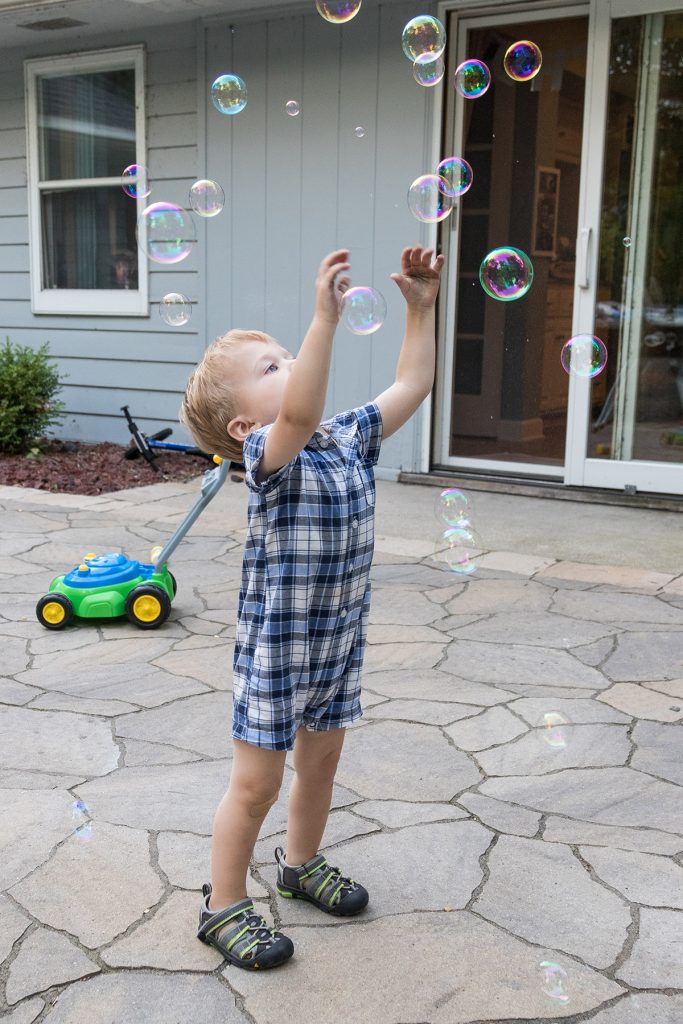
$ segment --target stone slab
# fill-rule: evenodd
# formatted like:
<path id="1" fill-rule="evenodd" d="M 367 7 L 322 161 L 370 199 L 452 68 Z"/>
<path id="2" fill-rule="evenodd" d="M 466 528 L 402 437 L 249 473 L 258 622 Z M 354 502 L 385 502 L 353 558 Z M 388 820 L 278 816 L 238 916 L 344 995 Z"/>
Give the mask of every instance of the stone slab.
<path id="1" fill-rule="evenodd" d="M 615 652 L 609 656 L 602 667 L 606 675 L 616 682 L 630 682 L 664 680 L 679 676 L 683 659 L 683 631 L 659 631 L 654 642 L 648 632 L 623 634 L 619 639 Z"/>
<path id="2" fill-rule="evenodd" d="M 624 896 L 628 901 L 651 906 L 683 910 L 683 868 L 670 859 L 661 856 L 620 850 L 589 847 L 580 847 L 581 856 L 590 864 L 601 879 Z"/>
<path id="3" fill-rule="evenodd" d="M 339 763 L 336 776 L 340 783 L 367 799 L 397 799 L 431 801 L 452 799 L 456 794 L 481 781 L 480 773 L 466 755 L 454 749 L 437 727 L 408 723 L 379 721 L 362 730 L 349 732 L 345 739 L 344 756 Z"/>
<path id="4" fill-rule="evenodd" d="M 599 1012 L 591 1020 L 591 1024 L 646 1024 L 679 1024 L 683 1018 L 683 996 L 675 995 L 662 995 L 647 993 L 629 993 L 612 1006 Z"/>
<path id="5" fill-rule="evenodd" d="M 620 632 L 616 627 L 570 618 L 554 612 L 536 610 L 532 613 L 513 611 L 497 612 L 482 621 L 464 626 L 457 631 L 457 638 L 475 641 L 487 640 L 492 644 L 506 645 L 515 643 L 546 649 L 558 648 L 564 651 Z"/>
<path id="6" fill-rule="evenodd" d="M 37 1019 L 45 1005 L 44 1001 L 40 998 L 36 997 L 7 1012 L 2 1018 L 5 1024 L 30 1024 Z"/>
<path id="7" fill-rule="evenodd" d="M 476 816 L 483 823 L 498 832 L 527 837 L 535 836 L 538 831 L 541 815 L 523 808 L 496 800 L 474 793 L 465 793 L 459 799 L 458 803 Z"/>
<path id="8" fill-rule="evenodd" d="M 439 670 L 422 668 L 414 671 L 378 671 L 370 673 L 364 672 L 363 683 L 364 688 L 392 699 L 419 699 L 443 701 L 451 701 L 457 705 L 473 705 L 477 708 L 505 703 L 516 696 L 512 691 L 467 680 Z"/>
<path id="9" fill-rule="evenodd" d="M 186 750 L 177 749 L 167 744 L 155 743 L 139 740 L 127 739 L 122 742 L 125 749 L 124 763 L 126 767 L 146 766 L 183 763 L 201 760 L 202 756 L 198 754 L 194 754 Z"/>
<path id="10" fill-rule="evenodd" d="M 553 559 L 515 552 L 493 551 L 481 556 L 477 561 L 481 568 L 513 573 L 526 577 L 531 577 L 541 570 L 549 567 L 555 563 Z"/>
<path id="11" fill-rule="evenodd" d="M 420 593 L 413 593 L 397 588 L 380 588 L 373 593 L 369 620 L 371 625 L 379 625 L 383 624 L 394 626 L 402 624 L 408 626 L 427 625 L 443 617 L 445 613 L 439 606 L 428 600 L 426 596 Z"/>
<path id="12" fill-rule="evenodd" d="M 108 723 L 82 715 L 65 712 L 35 711 L 27 708 L 13 707 L 0 710 L 0 763 L 4 767 L 18 769 L 38 767 L 48 771 L 83 773 L 90 775 L 105 775 L 116 768 L 118 760 L 118 748 L 112 738 Z"/>
<path id="13" fill-rule="evenodd" d="M 191 972 L 174 973 L 162 971 L 122 971 L 110 972 L 73 984 L 59 995 L 54 1005 L 44 1018 L 44 1024 L 73 1024 L 86 1021 L 90 1024 L 119 1024 L 123 1022 L 143 1022 L 147 1024 L 169 1024 L 169 1010 L 172 1006 L 172 1024 L 197 1024 L 199 1006 L 203 1017 L 226 1024 L 245 1024 L 245 1017 L 236 1006 L 235 997 L 222 978 Z M 203 947 L 207 958 L 212 957 L 208 947 Z"/>
<path id="14" fill-rule="evenodd" d="M 24 939 L 18 954 L 9 968 L 6 986 L 6 1001 L 11 1005 L 28 996 L 99 972 L 101 968 L 87 957 L 68 936 L 40 927 L 35 929 Z M 41 969 L 36 970 L 37 963 Z"/>
<path id="15" fill-rule="evenodd" d="M 157 837 L 157 843 L 159 866 L 169 880 L 170 885 L 182 889 L 195 890 L 197 908 L 201 901 L 200 893 L 202 884 L 211 880 L 211 837 L 197 836 L 190 833 L 161 832 Z M 265 887 L 261 884 L 249 873 L 247 877 L 247 895 L 253 898 L 267 898 L 269 894 Z"/>
<path id="16" fill-rule="evenodd" d="M 199 834 L 211 834 L 215 811 L 228 786 L 230 759 L 145 767 L 121 768 L 110 776 L 89 782 L 79 787 L 76 794 L 86 802 L 95 820 L 144 829 L 189 831 Z"/>
<path id="17" fill-rule="evenodd" d="M 634 828 L 602 825 L 574 820 L 553 815 L 548 815 L 543 836 L 544 841 L 563 843 L 573 845 L 586 844 L 591 846 L 622 850 L 629 850 L 673 856 L 683 851 L 683 837 L 678 837 L 650 828 Z"/>
<path id="18" fill-rule="evenodd" d="M 546 713 L 558 712 L 568 723 L 577 724 L 611 723 L 618 724 L 629 724 L 631 719 L 628 715 L 592 698 L 586 697 L 571 699 L 553 694 L 550 700 L 548 696 L 526 697 L 514 702 L 514 712 L 534 727 L 543 727 Z"/>
<path id="19" fill-rule="evenodd" d="M 544 686 L 581 688 L 593 691 L 602 689 L 609 685 L 602 675 L 592 667 L 581 664 L 566 651 L 519 645 L 512 643 L 498 645 L 459 638 L 449 649 L 445 661 L 439 665 L 439 671 L 450 671 L 469 680 L 498 685 L 504 687 L 509 683 Z"/>
<path id="20" fill-rule="evenodd" d="M 635 987 L 654 989 L 683 988 L 683 911 L 643 907 L 640 912 L 640 923 L 638 935 L 629 958 L 616 972 L 616 977 Z"/>
<path id="21" fill-rule="evenodd" d="M 0 894 L 0 964 L 8 957 L 14 944 L 31 924 L 30 918 L 3 894 Z"/>
<path id="22" fill-rule="evenodd" d="M 72 833 L 76 827 L 72 814 L 73 797 L 66 791 L 56 790 L 31 790 L 29 799 L 25 790 L 3 790 L 2 795 L 2 828 L 0 832 L 0 890 L 6 890 L 32 871 L 49 857 L 53 847 Z"/>
<path id="23" fill-rule="evenodd" d="M 436 821 L 461 819 L 468 816 L 467 812 L 449 803 L 439 803 L 427 802 L 423 803 L 395 800 L 379 800 L 377 801 L 362 801 L 354 806 L 353 813 L 361 816 L 393 829 L 398 829 L 415 824 Z"/>
<path id="24" fill-rule="evenodd" d="M 180 700 L 161 707 L 141 711 L 117 718 L 115 724 L 116 735 L 126 738 L 158 742 L 207 757 L 218 758 L 226 756 L 232 749 L 232 703 L 229 694 L 210 692 Z"/>
<path id="25" fill-rule="evenodd" d="M 651 595 L 616 592 L 573 592 L 559 590 L 553 602 L 553 612 L 585 620 L 612 624 L 617 623 L 622 627 L 627 628 L 629 623 L 671 625 L 683 628 L 683 613 Z"/>
<path id="26" fill-rule="evenodd" d="M 673 580 L 673 575 L 650 570 L 621 566 L 592 564 L 567 561 L 560 561 L 540 571 L 538 576 L 556 580 L 570 580 L 598 584 L 607 584 L 611 586 L 639 590 L 649 593 L 655 593 Z"/>
<path id="27" fill-rule="evenodd" d="M 465 591 L 453 597 L 445 606 L 449 614 L 455 614 L 507 612 L 511 609 L 530 611 L 547 610 L 552 601 L 552 593 L 548 588 L 540 584 L 527 580 L 495 579 L 491 580 L 472 580 Z"/>
<path id="28" fill-rule="evenodd" d="M 683 728 L 679 725 L 663 725 L 652 722 L 638 722 L 633 733 L 636 750 L 631 762 L 632 767 L 683 786 Z"/>
<path id="29" fill-rule="evenodd" d="M 110 941 L 127 928 L 160 900 L 164 886 L 151 865 L 147 833 L 96 821 L 91 831 L 82 837 L 75 833 L 55 851 L 49 861 L 9 890 L 13 898 L 43 924 L 78 937 L 83 946 L 94 948 Z M 87 898 L 75 898 L 74 879 L 81 894 L 87 894 Z"/>
<path id="30" fill-rule="evenodd" d="M 631 716 L 662 722 L 674 722 L 683 719 L 683 710 L 672 711 L 672 698 L 651 689 L 646 688 L 635 683 L 617 683 L 608 690 L 604 691 L 598 696 L 599 700 Z"/>
<path id="31" fill-rule="evenodd" d="M 498 778 L 485 781 L 480 787 L 480 792 L 495 798 L 514 802 L 530 808 L 602 824 L 649 828 L 676 833 L 681 830 L 683 819 L 683 795 L 679 787 L 655 779 L 626 767 L 571 769 L 558 771 L 551 775 L 542 776 Z"/>
<path id="32" fill-rule="evenodd" d="M 489 877 L 474 906 L 478 913 L 528 941 L 543 946 L 549 946 L 579 957 L 593 967 L 604 969 L 611 965 L 623 946 L 631 919 L 627 903 L 592 880 L 573 854 L 564 847 L 512 836 L 501 836 L 488 857 Z"/>
<path id="33" fill-rule="evenodd" d="M 113 943 L 100 953 L 103 962 L 113 967 L 136 968 L 155 968 L 167 971 L 211 971 L 224 962 L 224 958 L 219 951 L 198 941 L 196 937 L 196 930 L 201 898 L 198 893 L 175 891 L 156 909 L 144 917 L 135 929 Z"/>
<path id="34" fill-rule="evenodd" d="M 441 702 L 412 699 L 396 699 L 382 703 L 379 707 L 370 708 L 365 717 L 374 720 L 400 720 L 435 725 L 446 725 L 455 721 L 479 714 L 480 708 L 473 705 L 464 705 L 447 702 Z"/>
<path id="35" fill-rule="evenodd" d="M 492 746 L 508 742 L 520 736 L 527 731 L 527 726 L 505 708 L 499 706 L 488 709 L 474 717 L 469 718 L 447 727 L 445 731 L 453 740 L 455 744 L 459 749 L 467 751 L 480 751 Z"/>
<path id="36" fill-rule="evenodd" d="M 542 775 L 562 769 L 624 765 L 631 751 L 626 726 L 602 724 L 586 725 L 562 725 L 549 728 L 535 728 L 513 742 L 476 753 L 477 761 L 488 776 Z"/>
<path id="37" fill-rule="evenodd" d="M 312 1020 L 319 1024 L 339 1024 L 341 1006 L 345 1024 L 392 1024 L 409 1021 L 437 1024 L 474 1024 L 481 1021 L 539 1019 L 552 1013 L 554 1020 L 591 1010 L 621 993 L 621 987 L 582 964 L 560 956 L 570 975 L 573 998 L 567 1005 L 557 1004 L 545 993 L 539 964 L 544 954 L 467 912 L 397 915 L 353 928 L 352 942 L 346 932 L 348 925 L 326 929 L 322 939 L 318 928 L 293 927 L 287 931 L 295 945 L 295 954 L 286 967 L 287 984 L 279 971 L 256 976 L 250 972 L 229 967 L 222 972 L 245 1001 L 245 1009 L 254 1021 Z M 383 950 L 381 974 L 377 968 L 377 950 Z"/>

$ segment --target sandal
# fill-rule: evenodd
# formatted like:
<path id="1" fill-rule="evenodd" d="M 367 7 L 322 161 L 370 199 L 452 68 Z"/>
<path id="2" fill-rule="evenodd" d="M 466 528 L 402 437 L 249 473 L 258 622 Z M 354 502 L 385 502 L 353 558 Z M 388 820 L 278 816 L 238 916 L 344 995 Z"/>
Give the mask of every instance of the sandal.
<path id="1" fill-rule="evenodd" d="M 292 956 L 294 949 L 291 939 L 275 928 L 269 927 L 264 917 L 256 911 L 251 898 L 245 898 L 217 911 L 209 909 L 209 900 L 212 890 L 211 884 L 205 883 L 202 888 L 203 898 L 199 920 L 198 938 L 206 944 L 212 945 L 220 951 L 230 963 L 240 967 L 253 970 L 278 966 Z"/>
<path id="2" fill-rule="evenodd" d="M 319 909 L 337 916 L 348 916 L 356 914 L 363 910 L 368 903 L 369 895 L 366 889 L 352 879 L 342 876 L 338 868 L 330 865 L 324 855 L 318 854 L 297 869 L 283 866 L 285 855 L 282 847 L 276 847 L 275 854 L 278 865 L 276 889 L 282 897 L 304 899 L 315 904 Z"/>

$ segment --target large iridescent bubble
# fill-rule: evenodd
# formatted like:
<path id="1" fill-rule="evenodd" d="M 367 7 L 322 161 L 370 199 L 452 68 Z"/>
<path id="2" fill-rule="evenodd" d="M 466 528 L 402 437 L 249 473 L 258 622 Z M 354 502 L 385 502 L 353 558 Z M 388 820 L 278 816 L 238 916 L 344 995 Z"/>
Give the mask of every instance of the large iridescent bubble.
<path id="1" fill-rule="evenodd" d="M 349 21 L 354 18 L 360 9 L 362 0 L 316 0 L 316 9 L 323 19 L 333 24 L 342 24 Z"/>
<path id="2" fill-rule="evenodd" d="M 486 293 L 493 298 L 503 301 L 509 301 L 521 298 L 529 289 L 533 281 L 534 271 L 530 259 L 523 251 L 511 246 L 506 246 L 495 249 L 485 256 L 480 266 L 480 282 Z"/>
<path id="3" fill-rule="evenodd" d="M 402 45 L 405 55 L 414 63 L 428 63 L 437 60 L 444 52 L 446 45 L 446 31 L 443 24 L 439 19 L 429 15 L 420 15 L 410 20 L 404 27 L 402 35 Z"/>
<path id="4" fill-rule="evenodd" d="M 446 195 L 452 198 L 462 195 L 468 191 L 473 181 L 473 171 L 471 166 L 463 157 L 451 156 L 444 159 L 437 165 L 436 173 L 446 181 Z"/>
<path id="5" fill-rule="evenodd" d="M 433 559 L 437 562 L 448 567 L 451 571 L 461 575 L 468 575 L 476 571 L 478 560 L 485 550 L 479 534 L 469 525 L 461 524 L 447 528 L 437 539 L 434 546 Z"/>
<path id="6" fill-rule="evenodd" d="M 171 292 L 164 296 L 159 305 L 159 313 L 163 321 L 168 325 L 174 327 L 183 326 L 189 322 L 192 314 L 192 307 L 188 298 L 181 293 Z"/>
<path id="7" fill-rule="evenodd" d="M 407 198 L 410 211 L 419 221 L 426 223 L 434 223 L 444 220 L 453 210 L 453 200 L 448 193 L 448 185 L 445 179 L 436 174 L 425 174 L 414 180 L 409 189 Z"/>
<path id="8" fill-rule="evenodd" d="M 445 71 L 445 63 L 443 57 L 441 56 L 435 60 L 425 62 L 415 61 L 413 65 L 413 77 L 418 84 L 425 87 L 432 87 L 439 83 L 443 78 Z"/>
<path id="9" fill-rule="evenodd" d="M 223 188 L 218 182 L 208 179 L 200 179 L 192 184 L 189 193 L 189 202 L 195 213 L 204 218 L 211 218 L 221 213 L 225 204 L 225 194 Z"/>
<path id="10" fill-rule="evenodd" d="M 509 77 L 516 81 L 528 81 L 534 78 L 541 69 L 542 61 L 541 49 L 533 42 L 529 40 L 521 40 L 512 44 L 507 50 L 504 56 L 503 63 L 504 68 Z"/>
<path id="11" fill-rule="evenodd" d="M 348 330 L 357 335 L 368 335 L 373 333 L 381 327 L 386 317 L 387 309 L 386 301 L 380 292 L 370 286 L 357 286 L 348 289 L 343 295 L 340 304 L 340 320 Z"/>
<path id="12" fill-rule="evenodd" d="M 234 115 L 242 111 L 247 103 L 247 87 L 242 78 L 233 74 L 225 74 L 216 78 L 211 87 L 211 96 L 213 104 L 220 113 L 228 115 Z"/>
<path id="13" fill-rule="evenodd" d="M 169 202 L 158 202 L 146 207 L 138 219 L 136 232 L 138 243 L 150 259 L 161 264 L 172 264 L 180 262 L 187 257 L 196 241 L 196 233 L 192 219 L 187 211 Z"/>
<path id="14" fill-rule="evenodd" d="M 582 334 L 573 337 L 566 341 L 561 351 L 561 362 L 564 370 L 574 376 L 591 378 L 595 377 L 605 369 L 608 357 L 607 348 L 601 339 L 592 335 Z"/>
<path id="15" fill-rule="evenodd" d="M 437 497 L 435 504 L 435 511 L 437 519 L 444 522 L 450 526 L 471 526 L 472 504 L 471 498 L 460 489 L 455 487 L 450 487 L 442 490 Z"/>
<path id="16" fill-rule="evenodd" d="M 459 94 L 467 99 L 474 99 L 483 95 L 489 88 L 491 81 L 491 75 L 488 66 L 482 61 L 475 59 L 468 59 L 460 64 L 457 68 L 454 75 L 454 85 Z"/>

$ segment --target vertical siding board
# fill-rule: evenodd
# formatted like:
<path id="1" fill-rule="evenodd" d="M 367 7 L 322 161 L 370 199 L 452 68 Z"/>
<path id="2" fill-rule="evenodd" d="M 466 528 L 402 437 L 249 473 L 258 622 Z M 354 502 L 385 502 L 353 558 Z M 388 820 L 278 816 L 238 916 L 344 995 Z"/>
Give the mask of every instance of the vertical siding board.
<path id="1" fill-rule="evenodd" d="M 267 119 L 266 184 L 265 204 L 266 212 L 265 268 L 266 286 L 265 330 L 276 337 L 287 348 L 297 347 L 300 339 L 298 269 L 300 265 L 301 175 L 301 140 L 303 112 L 294 118 L 286 114 L 285 103 L 294 98 L 301 106 L 304 72 L 302 59 L 303 39 L 303 17 L 297 16 L 277 19 L 268 24 L 268 56 L 266 86 Z"/>
<path id="2" fill-rule="evenodd" d="M 302 147 L 300 189 L 301 197 L 299 283 L 299 338 L 293 341 L 297 350 L 313 314 L 315 298 L 314 285 L 317 269 L 322 258 L 337 246 L 337 200 L 339 165 L 339 80 L 341 33 L 314 11 L 303 19 L 303 62 L 305 70 L 302 97 Z M 334 370 L 330 371 L 328 395 L 333 391 Z M 331 403 L 325 402 L 325 415 L 330 415 Z"/>
<path id="3" fill-rule="evenodd" d="M 416 13 L 412 3 L 386 3 L 381 5 L 377 132 L 377 159 L 373 213 L 376 243 L 373 250 L 375 279 L 384 283 L 388 314 L 383 328 L 373 336 L 371 391 L 375 396 L 393 382 L 405 326 L 405 302 L 394 282 L 388 278 L 391 273 L 400 269 L 400 254 L 404 246 L 425 243 L 426 232 L 407 207 L 407 192 L 412 181 L 421 174 L 431 172 L 425 161 L 425 140 L 430 130 L 429 109 L 429 89 L 419 86 L 413 78 L 411 64 L 402 51 L 401 38 L 403 26 Z M 412 441 L 418 414 L 383 444 L 381 465 L 396 468 L 412 466 Z M 435 89 L 445 88 L 445 79 Z"/>

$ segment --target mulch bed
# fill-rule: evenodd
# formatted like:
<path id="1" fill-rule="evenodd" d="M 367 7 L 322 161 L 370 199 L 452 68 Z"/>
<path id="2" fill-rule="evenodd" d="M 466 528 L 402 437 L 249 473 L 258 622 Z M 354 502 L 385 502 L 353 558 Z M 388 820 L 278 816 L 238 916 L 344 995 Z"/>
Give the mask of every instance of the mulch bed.
<path id="1" fill-rule="evenodd" d="M 199 476 L 210 467 L 210 463 L 200 457 L 172 451 L 161 453 L 156 460 L 157 472 L 141 457 L 135 460 L 124 460 L 125 446 L 108 443 L 91 444 L 54 440 L 46 444 L 43 454 L 35 459 L 24 455 L 9 455 L 0 453 L 0 484 L 38 488 L 52 492 L 95 495 L 167 481 L 186 481 Z"/>

